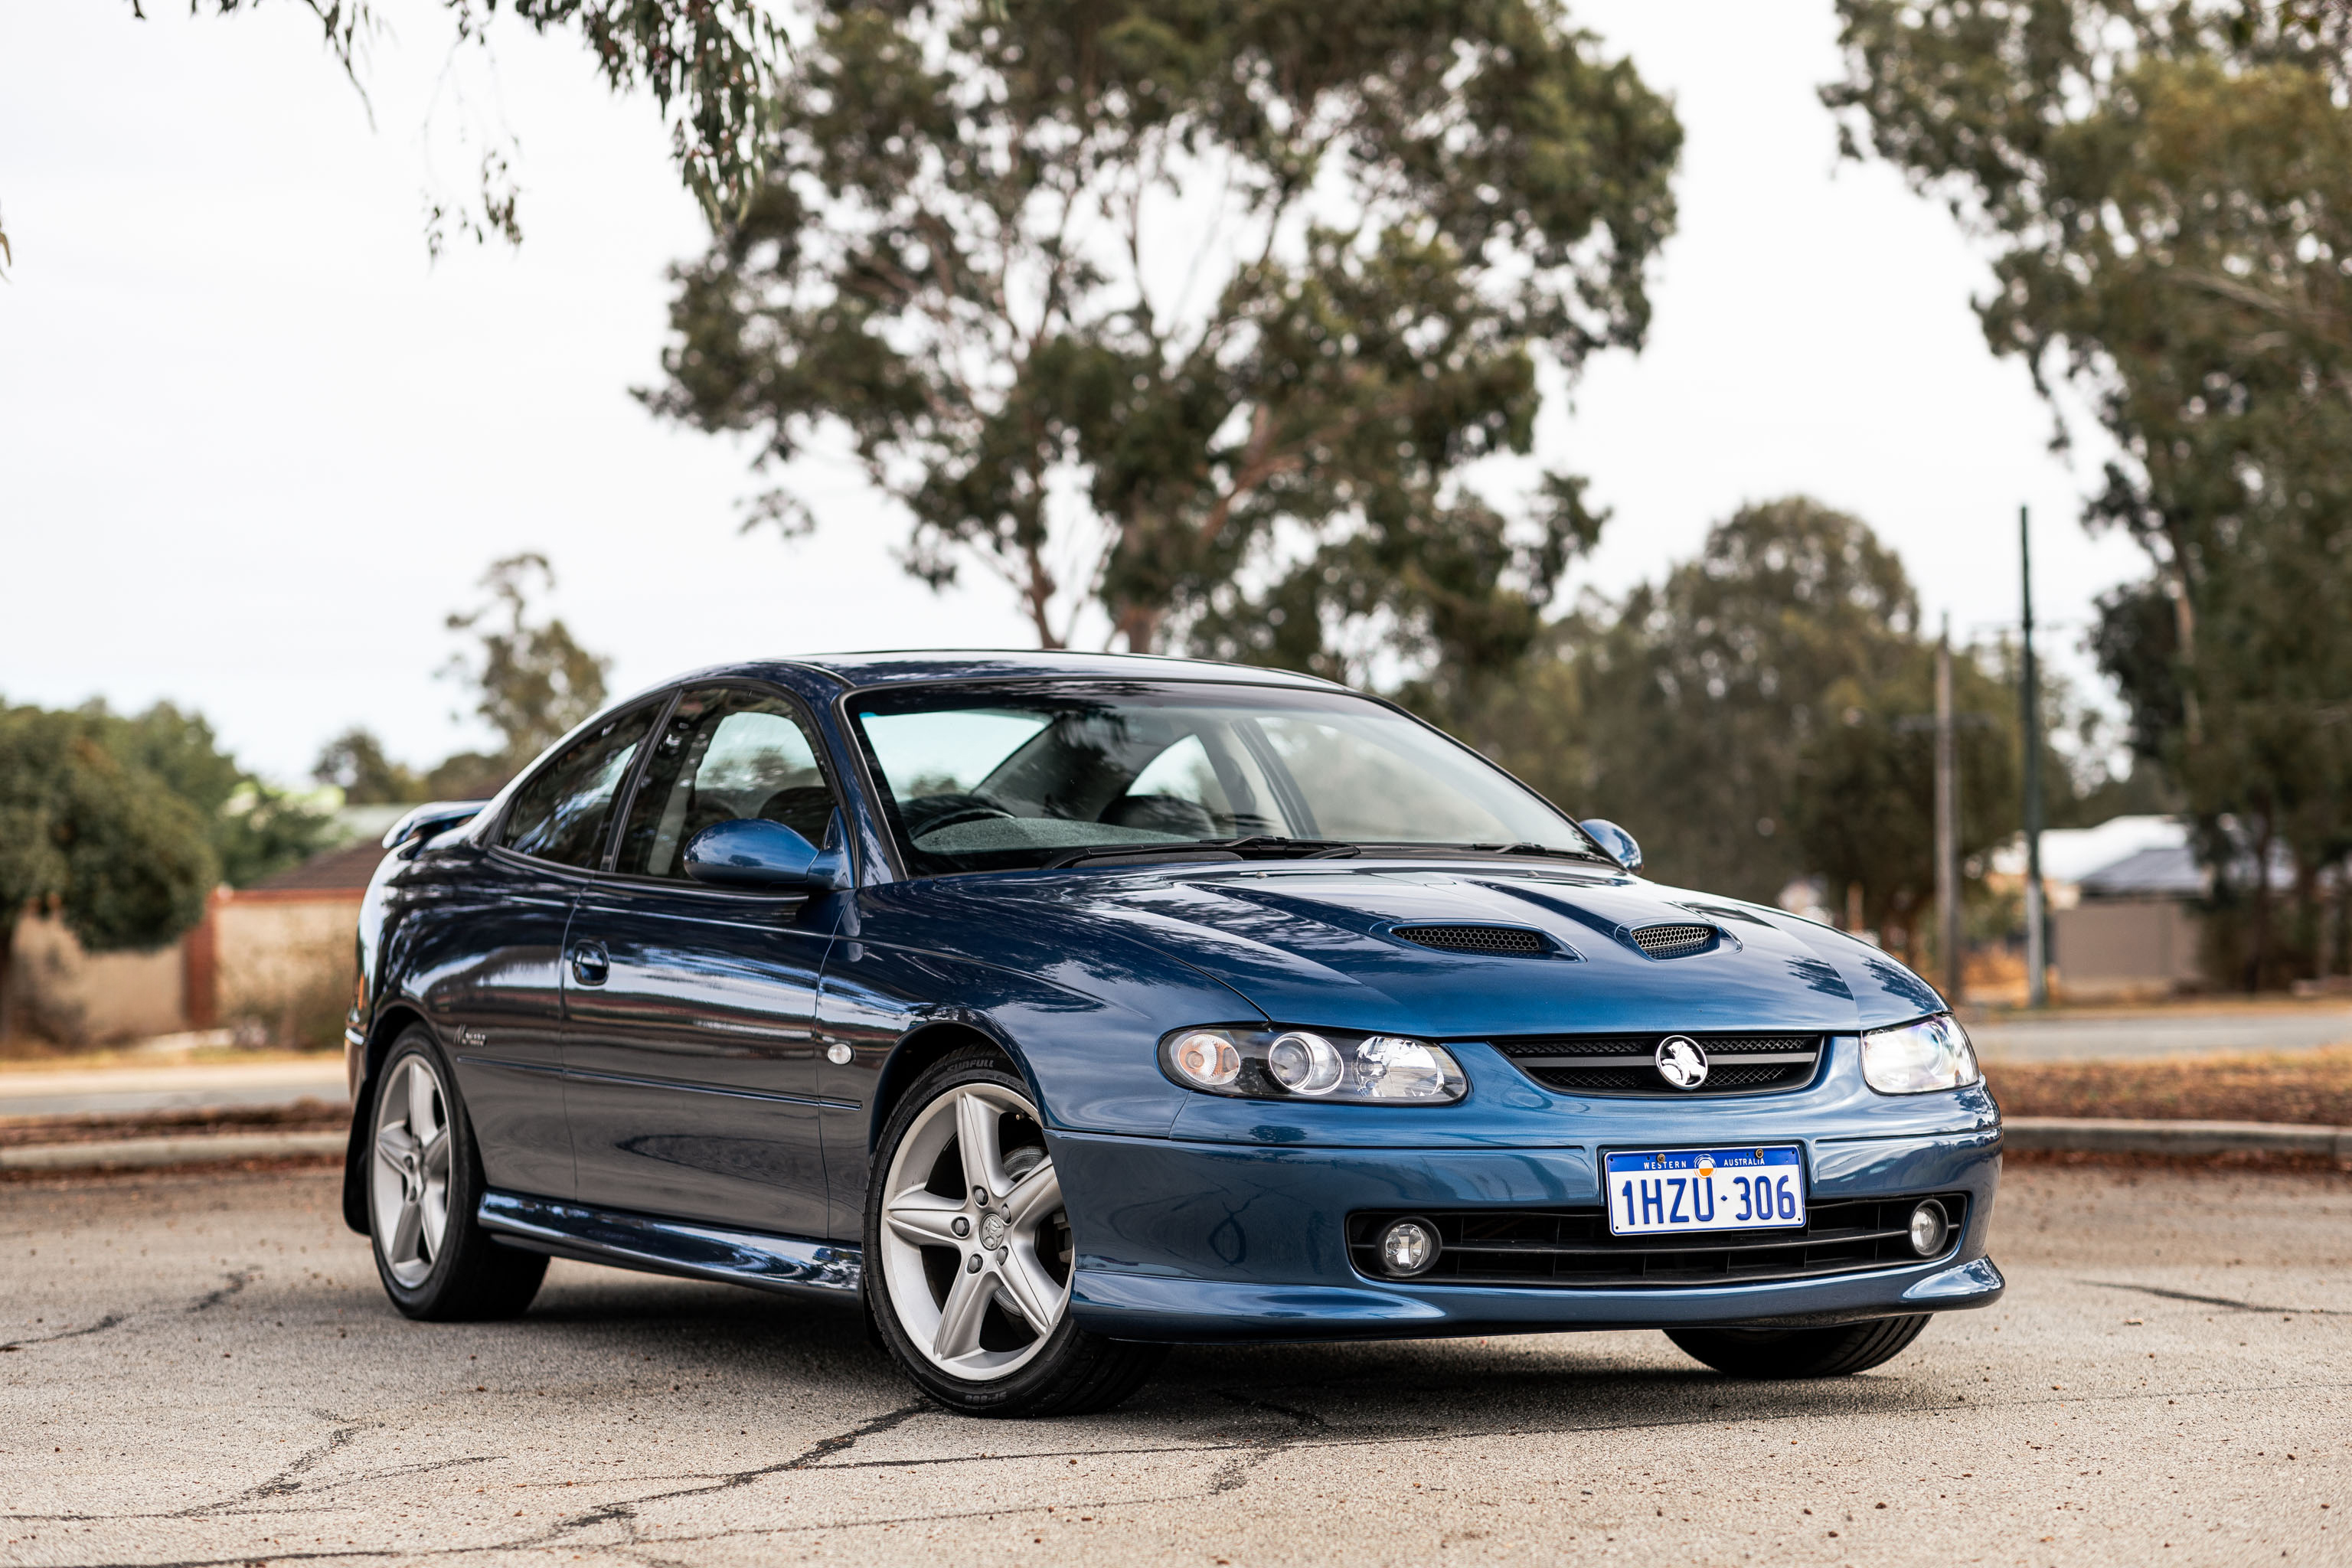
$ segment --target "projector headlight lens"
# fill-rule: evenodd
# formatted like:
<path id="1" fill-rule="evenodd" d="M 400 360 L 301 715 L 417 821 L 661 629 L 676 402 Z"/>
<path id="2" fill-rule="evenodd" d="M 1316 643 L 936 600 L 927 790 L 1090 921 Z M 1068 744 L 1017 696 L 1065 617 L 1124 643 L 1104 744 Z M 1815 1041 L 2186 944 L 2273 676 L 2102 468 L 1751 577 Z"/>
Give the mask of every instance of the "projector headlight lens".
<path id="1" fill-rule="evenodd" d="M 1341 1083 L 1346 1067 L 1336 1047 L 1322 1036 L 1304 1031 L 1292 1031 L 1277 1037 L 1267 1048 L 1266 1066 L 1269 1076 L 1284 1089 L 1293 1093 L 1315 1097 L 1328 1095 Z"/>
<path id="2" fill-rule="evenodd" d="M 1321 1030 L 1236 1026 L 1179 1029 L 1164 1038 L 1160 1052 L 1166 1074 L 1187 1088 L 1238 1098 L 1440 1105 L 1457 1102 L 1467 1094 L 1467 1078 L 1450 1052 L 1433 1043 L 1400 1037 Z"/>
<path id="3" fill-rule="evenodd" d="M 1939 1015 L 1900 1027 L 1867 1033 L 1862 1037 L 1862 1058 L 1864 1080 L 1877 1092 L 1892 1095 L 1913 1094 L 1950 1089 L 1979 1082 L 1981 1075 L 1969 1038 L 1958 1021 L 1948 1015 Z"/>

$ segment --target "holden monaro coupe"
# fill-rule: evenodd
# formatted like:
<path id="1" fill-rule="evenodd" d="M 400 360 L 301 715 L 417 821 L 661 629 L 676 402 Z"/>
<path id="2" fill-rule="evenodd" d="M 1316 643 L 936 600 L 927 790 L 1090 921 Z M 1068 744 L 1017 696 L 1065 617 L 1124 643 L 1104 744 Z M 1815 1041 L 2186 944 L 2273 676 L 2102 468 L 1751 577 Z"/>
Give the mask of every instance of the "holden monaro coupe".
<path id="1" fill-rule="evenodd" d="M 1895 1357 L 1937 1312 L 1992 1303 L 2004 1282 L 1985 1252 L 2002 1133 L 1967 1038 L 1935 990 L 1871 945 L 1775 909 L 1651 884 L 1633 837 L 1605 821 L 1578 823 L 1472 752 L 1388 704 L 1307 677 L 1172 659 L 913 652 L 750 663 L 691 674 L 610 709 L 563 740 L 493 801 L 421 807 L 394 830 L 361 916 L 359 994 L 346 1037 L 355 1112 L 343 1200 L 398 1310 L 428 1321 L 519 1314 L 551 1256 L 856 1302 L 912 1380 L 955 1410 L 1007 1415 L 1104 1408 L 1135 1388 L 1167 1343 L 1654 1327 L 1709 1367 L 1764 1378 L 1852 1373 Z"/>

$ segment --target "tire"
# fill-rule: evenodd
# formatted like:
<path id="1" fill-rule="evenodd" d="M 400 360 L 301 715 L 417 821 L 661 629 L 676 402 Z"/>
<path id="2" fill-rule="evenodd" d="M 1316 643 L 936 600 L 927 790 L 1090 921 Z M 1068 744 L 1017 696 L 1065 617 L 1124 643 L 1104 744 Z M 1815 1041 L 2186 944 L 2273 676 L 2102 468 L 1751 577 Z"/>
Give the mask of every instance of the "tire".
<path id="1" fill-rule="evenodd" d="M 366 1108 L 371 1124 L 365 1182 L 371 1246 L 380 1279 L 396 1309 L 410 1319 L 442 1321 L 510 1319 L 525 1310 L 543 1280 L 547 1257 L 500 1245 L 476 1220 L 485 1184 L 479 1155 L 446 1058 L 426 1030 L 416 1026 L 399 1037 L 379 1072 L 376 1089 Z"/>
<path id="2" fill-rule="evenodd" d="M 1696 1329 L 1665 1331 L 1667 1337 L 1687 1354 L 1713 1369 L 1734 1376 L 1766 1379 L 1797 1379 L 1850 1375 L 1882 1365 L 1905 1351 L 1927 1327 L 1930 1314 L 1868 1321 L 1826 1329 L 1801 1330 Z"/>
<path id="3" fill-rule="evenodd" d="M 875 1157 L 865 1218 L 865 1286 L 871 1321 L 884 1346 L 921 1391 L 954 1412 L 982 1416 L 1067 1415 L 1108 1409 L 1139 1387 L 1164 1354 L 1164 1347 L 1109 1340 L 1080 1328 L 1067 1311 L 1075 1250 L 1057 1181 L 1028 1088 L 997 1052 L 975 1047 L 950 1055 L 923 1074 L 891 1114 Z"/>

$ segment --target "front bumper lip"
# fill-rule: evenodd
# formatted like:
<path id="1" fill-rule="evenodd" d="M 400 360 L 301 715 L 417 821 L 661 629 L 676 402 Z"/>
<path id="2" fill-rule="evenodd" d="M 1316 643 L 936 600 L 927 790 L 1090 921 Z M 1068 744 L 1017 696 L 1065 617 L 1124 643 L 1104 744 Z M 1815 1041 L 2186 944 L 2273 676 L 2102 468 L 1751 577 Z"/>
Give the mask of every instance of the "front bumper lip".
<path id="1" fill-rule="evenodd" d="M 1767 1130 L 1747 1115 L 1655 1118 L 1645 1125 L 1576 1126 L 1583 1139 L 1539 1146 L 1380 1148 L 1205 1142 L 1047 1130 L 1077 1246 L 1071 1310 L 1081 1326 L 1115 1338 L 1174 1341 L 1319 1339 L 1857 1321 L 1988 1305 L 2004 1288 L 1998 1269 L 1984 1260 L 2001 1157 L 1998 1122 L 1885 1135 L 1867 1121 L 1823 1116 L 1780 1118 L 1764 1141 L 1803 1145 L 1811 1202 L 1965 1191 L 1970 1197 L 1966 1231 L 1948 1258 L 1801 1278 L 1643 1286 L 1392 1280 L 1360 1273 L 1348 1249 L 1347 1216 L 1362 1212 L 1590 1208 L 1601 1203 L 1601 1152 L 1604 1148 L 1713 1146 L 1746 1142 Z"/>
<path id="2" fill-rule="evenodd" d="M 1255 1339 L 1294 1341 L 1446 1336 L 1478 1333 L 1741 1326 L 1801 1328 L 1990 1305 L 2003 1295 L 2006 1281 L 1989 1257 L 1961 1262 L 1760 1285 L 1618 1290 L 1441 1285 L 1262 1285 L 1081 1269 L 1074 1284 L 1071 1308 L 1081 1325 L 1112 1337 L 1174 1342 Z"/>

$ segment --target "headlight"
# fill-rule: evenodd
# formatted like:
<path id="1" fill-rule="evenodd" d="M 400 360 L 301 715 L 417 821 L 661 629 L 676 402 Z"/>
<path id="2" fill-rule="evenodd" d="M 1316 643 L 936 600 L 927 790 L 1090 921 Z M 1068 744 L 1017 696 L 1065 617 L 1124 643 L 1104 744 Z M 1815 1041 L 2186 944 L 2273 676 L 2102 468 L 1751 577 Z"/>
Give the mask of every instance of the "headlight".
<path id="1" fill-rule="evenodd" d="M 1939 1015 L 1904 1026 L 1864 1034 L 1862 1037 L 1862 1058 L 1864 1079 L 1873 1089 L 1890 1096 L 1950 1089 L 1978 1082 L 1982 1077 L 1969 1039 L 1961 1026 L 1948 1015 Z"/>
<path id="2" fill-rule="evenodd" d="M 1240 1027 L 1180 1029 L 1162 1040 L 1160 1054 L 1164 1071 L 1179 1084 L 1206 1092 L 1241 1098 L 1364 1102 L 1443 1104 L 1459 1100 L 1467 1091 L 1466 1077 L 1450 1054 L 1434 1044 L 1400 1037 L 1296 1029 L 1253 1030 Z"/>

